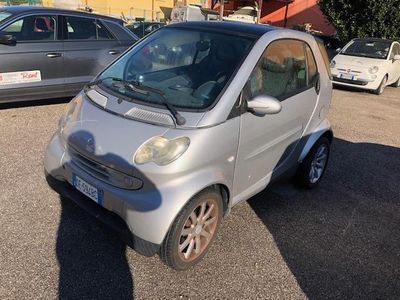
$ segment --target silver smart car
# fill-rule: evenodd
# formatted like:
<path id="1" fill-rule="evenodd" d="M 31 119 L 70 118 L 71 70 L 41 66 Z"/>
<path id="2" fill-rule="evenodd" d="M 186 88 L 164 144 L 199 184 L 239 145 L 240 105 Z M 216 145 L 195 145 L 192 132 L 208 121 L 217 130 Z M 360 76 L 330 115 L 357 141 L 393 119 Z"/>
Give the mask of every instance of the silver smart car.
<path id="1" fill-rule="evenodd" d="M 206 253 L 217 232 L 223 218 L 229 214 L 231 207 L 261 191 L 273 181 L 284 176 L 295 176 L 298 182 L 309 188 L 316 186 L 323 176 L 328 160 L 333 134 L 327 118 L 332 92 L 328 58 L 322 43 L 309 34 L 266 26 L 224 22 L 187 22 L 167 26 L 146 37 L 107 68 L 78 95 L 68 105 L 57 130 L 48 146 L 44 163 L 47 180 L 55 190 L 71 199 L 117 229 L 123 222 L 134 250 L 148 256 L 158 253 L 169 266 L 178 270 L 184 270 L 197 263 Z"/>

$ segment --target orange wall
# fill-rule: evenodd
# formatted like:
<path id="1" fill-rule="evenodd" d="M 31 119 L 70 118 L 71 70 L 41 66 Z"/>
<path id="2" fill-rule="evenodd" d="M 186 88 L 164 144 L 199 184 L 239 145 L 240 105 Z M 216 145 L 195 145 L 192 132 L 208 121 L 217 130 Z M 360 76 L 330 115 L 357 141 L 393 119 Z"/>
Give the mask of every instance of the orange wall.
<path id="1" fill-rule="evenodd" d="M 325 17 L 319 8 L 316 0 L 294 0 L 294 2 L 290 4 L 289 3 L 287 28 L 291 28 L 295 25 L 307 23 L 312 23 L 312 29 L 322 31 L 324 34 L 329 35 L 335 33 L 335 28 L 327 22 Z M 276 26 L 284 26 L 284 20 L 286 7 L 286 3 L 282 1 L 272 0 L 264 0 L 262 9 L 261 18 L 261 23 L 271 23 Z M 230 0 L 225 2 L 224 6 L 225 10 L 224 16 L 242 6 L 254 6 L 254 0 L 244 0 L 240 1 Z M 219 11 L 219 3 L 213 8 Z"/>
<path id="2" fill-rule="evenodd" d="M 335 28 L 327 22 L 325 17 L 319 8 L 316 0 L 294 0 L 294 2 L 289 5 L 287 20 L 287 27 L 291 28 L 295 25 L 307 23 L 312 23 L 312 29 L 321 31 L 325 34 L 330 35 L 335 32 Z M 283 26 L 286 7 L 285 3 L 280 1 L 270 0 L 265 2 L 264 0 L 261 21 L 264 23 L 271 23 L 276 26 Z"/>

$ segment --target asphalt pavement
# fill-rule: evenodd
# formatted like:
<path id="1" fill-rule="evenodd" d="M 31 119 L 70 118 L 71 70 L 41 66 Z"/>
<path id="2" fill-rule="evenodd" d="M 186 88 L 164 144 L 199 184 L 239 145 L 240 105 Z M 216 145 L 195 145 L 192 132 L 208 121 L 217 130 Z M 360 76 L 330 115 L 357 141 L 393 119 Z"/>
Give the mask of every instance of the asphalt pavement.
<path id="1" fill-rule="evenodd" d="M 0 106 L 0 299 L 200 299 L 400 299 L 400 89 L 388 88 L 383 95 L 377 96 L 361 92 L 335 90 L 330 115 L 335 135 L 331 158 L 325 177 L 316 190 L 303 190 L 296 188 L 289 182 L 282 182 L 264 191 L 233 209 L 206 258 L 196 267 L 185 272 L 176 272 L 166 267 L 157 256 L 150 258 L 140 256 L 122 242 L 115 233 L 67 200 L 61 198 L 48 187 L 43 174 L 43 158 L 46 145 L 56 128 L 59 117 L 66 106 L 58 100 Z"/>

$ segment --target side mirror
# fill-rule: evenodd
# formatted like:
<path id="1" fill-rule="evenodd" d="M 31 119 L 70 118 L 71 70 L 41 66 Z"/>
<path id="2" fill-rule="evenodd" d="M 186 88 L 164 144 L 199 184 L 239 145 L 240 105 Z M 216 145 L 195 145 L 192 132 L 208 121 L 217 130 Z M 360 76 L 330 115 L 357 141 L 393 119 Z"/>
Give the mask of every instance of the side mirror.
<path id="1" fill-rule="evenodd" d="M 394 61 L 400 60 L 400 55 L 395 55 L 393 59 L 396 60 Z"/>
<path id="2" fill-rule="evenodd" d="M 343 48 L 338 48 L 335 50 L 337 54 L 338 53 L 339 53 L 342 49 Z"/>
<path id="3" fill-rule="evenodd" d="M 248 110 L 256 115 L 258 115 L 262 116 L 268 114 L 275 114 L 279 113 L 282 109 L 282 106 L 280 102 L 275 98 L 271 96 L 264 95 L 260 95 L 247 102 L 247 106 Z"/>
<path id="4" fill-rule="evenodd" d="M 16 44 L 16 40 L 14 36 L 10 35 L 1 35 L 0 33 L 0 44 L 9 45 L 14 45 Z"/>

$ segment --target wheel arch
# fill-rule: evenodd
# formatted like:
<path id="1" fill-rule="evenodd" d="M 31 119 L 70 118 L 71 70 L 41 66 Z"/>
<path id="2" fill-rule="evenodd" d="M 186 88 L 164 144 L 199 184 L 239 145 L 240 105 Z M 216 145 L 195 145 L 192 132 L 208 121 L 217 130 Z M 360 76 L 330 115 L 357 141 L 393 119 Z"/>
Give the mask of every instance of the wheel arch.
<path id="1" fill-rule="evenodd" d="M 329 142 L 332 143 L 334 138 L 333 132 L 330 125 L 329 121 L 325 119 L 316 129 L 315 131 L 308 136 L 307 140 L 298 160 L 298 163 L 302 163 L 304 159 L 307 155 L 313 146 L 321 137 L 325 137 L 328 138 Z"/>

